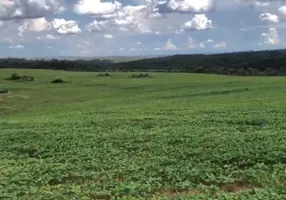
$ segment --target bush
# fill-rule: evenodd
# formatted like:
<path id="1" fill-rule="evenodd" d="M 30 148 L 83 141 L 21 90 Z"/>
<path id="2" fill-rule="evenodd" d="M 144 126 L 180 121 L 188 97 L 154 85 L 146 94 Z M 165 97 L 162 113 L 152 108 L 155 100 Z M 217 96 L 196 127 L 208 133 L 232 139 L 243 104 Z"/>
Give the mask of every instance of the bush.
<path id="1" fill-rule="evenodd" d="M 13 73 L 12 75 L 11 73 L 10 80 L 20 80 L 21 78 L 21 76 L 16 73 Z"/>
<path id="2" fill-rule="evenodd" d="M 151 77 L 148 73 L 144 74 L 140 73 L 141 74 L 134 74 L 129 78 L 151 78 Z"/>
<path id="3" fill-rule="evenodd" d="M 96 76 L 101 77 L 108 77 L 112 75 L 108 73 L 107 73 L 100 73 Z"/>
<path id="4" fill-rule="evenodd" d="M 50 82 L 53 83 L 64 83 L 66 82 L 61 79 L 56 79 Z"/>
<path id="5" fill-rule="evenodd" d="M 22 76 L 21 79 L 23 81 L 34 81 L 34 77 L 30 76 Z"/>
<path id="6" fill-rule="evenodd" d="M 21 76 L 16 73 L 12 73 L 14 74 L 11 74 L 11 76 L 7 78 L 5 78 L 5 80 L 16 81 L 34 81 L 35 78 L 31 76 Z"/>
<path id="7" fill-rule="evenodd" d="M 6 89 L 0 89 L 0 94 L 5 94 L 10 93 L 10 91 Z"/>

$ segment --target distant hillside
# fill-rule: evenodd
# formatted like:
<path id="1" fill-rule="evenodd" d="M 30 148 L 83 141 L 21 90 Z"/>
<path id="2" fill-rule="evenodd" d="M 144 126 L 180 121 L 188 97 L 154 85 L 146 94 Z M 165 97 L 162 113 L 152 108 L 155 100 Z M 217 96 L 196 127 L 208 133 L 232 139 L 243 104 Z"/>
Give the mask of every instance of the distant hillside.
<path id="1" fill-rule="evenodd" d="M 282 75 L 286 75 L 286 50 L 273 50 L 271 51 L 261 51 L 239 52 L 207 55 L 203 54 L 191 55 L 178 55 L 152 58 L 136 57 L 124 57 L 120 56 L 104 57 L 93 59 L 88 59 L 80 57 L 75 60 L 62 59 L 42 60 L 38 60 L 16 59 L 12 58 L 8 59 L 0 59 L 0 68 L 19 68 L 42 69 L 49 69 L 75 71 L 131 71 L 135 72 L 144 71 L 169 72 L 205 73 L 219 74 L 252 76 L 261 75 L 269 75 L 273 76 Z"/>
<path id="2" fill-rule="evenodd" d="M 117 63 L 113 64 L 113 68 L 122 71 L 158 71 L 179 72 L 202 73 L 228 74 L 247 75 L 286 75 L 286 50 L 270 50 L 268 51 L 257 51 L 239 52 L 205 55 L 207 54 L 185 55 L 176 55 L 164 57 L 143 59 L 141 60 Z"/>
<path id="3" fill-rule="evenodd" d="M 110 56 L 94 57 L 90 57 L 72 56 L 66 56 L 48 57 L 39 57 L 31 58 L 31 60 L 37 60 L 41 59 L 46 60 L 50 60 L 54 59 L 61 60 L 67 60 L 71 61 L 82 60 L 89 61 L 98 59 L 103 60 L 110 60 L 115 63 L 122 62 L 126 62 L 133 61 L 150 58 L 162 57 L 164 56 L 158 56 L 154 55 L 152 56 Z"/>

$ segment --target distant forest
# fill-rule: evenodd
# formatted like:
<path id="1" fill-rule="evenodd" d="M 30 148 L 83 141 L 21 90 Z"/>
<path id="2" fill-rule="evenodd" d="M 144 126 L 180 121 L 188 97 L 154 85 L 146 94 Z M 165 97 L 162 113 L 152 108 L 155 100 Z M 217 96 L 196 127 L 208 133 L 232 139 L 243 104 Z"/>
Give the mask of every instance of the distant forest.
<path id="1" fill-rule="evenodd" d="M 127 62 L 115 63 L 111 60 L 102 60 L 98 59 L 90 60 L 77 60 L 73 61 L 65 60 L 32 60 L 8 58 L 0 59 L 0 68 L 6 68 L 51 69 L 56 70 L 77 71 L 112 72 L 110 71 L 137 72 L 152 72 L 176 72 L 199 73 L 224 74 L 229 75 L 234 75 L 251 76 L 255 75 L 264 76 L 277 76 L 286 75 L 286 50 L 274 50 L 270 51 L 259 51 L 241 52 L 217 54 L 207 55 L 203 54 L 189 55 L 177 55 L 164 57 L 145 59 Z"/>

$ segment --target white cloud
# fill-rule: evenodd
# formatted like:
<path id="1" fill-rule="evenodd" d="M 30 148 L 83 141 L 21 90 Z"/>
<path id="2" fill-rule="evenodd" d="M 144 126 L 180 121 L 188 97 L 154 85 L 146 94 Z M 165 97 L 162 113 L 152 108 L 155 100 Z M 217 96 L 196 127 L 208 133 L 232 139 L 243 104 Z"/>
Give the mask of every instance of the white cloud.
<path id="1" fill-rule="evenodd" d="M 270 3 L 268 2 L 264 2 L 256 1 L 255 3 L 254 1 L 254 6 L 257 7 L 266 7 L 270 5 Z"/>
<path id="2" fill-rule="evenodd" d="M 112 15 L 117 12 L 117 10 L 121 8 L 121 4 L 118 2 L 113 3 L 109 2 L 103 2 L 100 0 L 79 0 L 75 6 L 74 5 L 74 10 L 77 14 L 84 15 L 95 15 L 99 16 Z"/>
<path id="3" fill-rule="evenodd" d="M 188 37 L 188 48 L 205 48 L 205 44 L 203 42 L 197 43 L 192 39 L 194 38 Z"/>
<path id="4" fill-rule="evenodd" d="M 160 13 L 176 12 L 189 13 L 204 13 L 209 11 L 213 9 L 215 4 L 213 0 L 167 0 L 166 2 L 162 4 L 158 4 L 157 7 Z"/>
<path id="5" fill-rule="evenodd" d="M 280 41 L 277 30 L 275 29 L 277 28 L 269 28 L 268 33 L 262 33 L 261 36 L 264 37 L 264 41 L 265 39 L 264 43 L 273 45 L 277 45 L 280 44 Z"/>
<path id="6" fill-rule="evenodd" d="M 286 6 L 283 6 L 278 9 L 279 14 L 280 14 L 284 17 L 286 17 Z"/>
<path id="7" fill-rule="evenodd" d="M 72 20 L 67 21 L 64 19 L 55 19 L 52 21 L 52 25 L 56 32 L 60 34 L 67 35 L 71 34 L 71 35 L 80 33 L 83 31 L 79 28 L 78 23 Z"/>
<path id="8" fill-rule="evenodd" d="M 176 50 L 177 48 L 175 44 L 173 44 L 171 39 L 169 39 L 166 43 L 165 47 L 163 48 L 166 50 Z"/>
<path id="9" fill-rule="evenodd" d="M 19 34 L 21 36 L 22 36 L 24 32 L 30 32 L 28 31 L 35 32 L 40 32 L 46 30 L 50 30 L 51 28 L 51 24 L 49 22 L 48 23 L 44 17 L 40 18 L 34 19 L 29 19 L 25 20 L 23 24 L 18 28 Z"/>
<path id="10" fill-rule="evenodd" d="M 214 43 L 214 40 L 210 39 L 209 39 L 204 43 Z"/>
<path id="11" fill-rule="evenodd" d="M 177 48 L 175 44 L 174 45 L 171 39 L 169 39 L 165 44 L 165 46 L 161 48 L 154 48 L 155 51 L 168 50 L 177 50 Z"/>
<path id="12" fill-rule="evenodd" d="M 222 41 L 222 42 L 214 44 L 214 46 L 212 47 L 217 48 L 223 48 L 227 47 L 227 45 L 225 41 Z"/>
<path id="13" fill-rule="evenodd" d="M 110 34 L 105 34 L 104 37 L 106 39 L 113 39 L 113 36 Z"/>
<path id="14" fill-rule="evenodd" d="M 277 15 L 269 13 L 262 13 L 259 17 L 261 21 L 265 22 L 278 23 L 279 21 L 279 17 Z"/>
<path id="15" fill-rule="evenodd" d="M 46 37 L 47 39 L 52 40 L 58 39 L 56 37 L 50 34 L 47 34 Z"/>
<path id="16" fill-rule="evenodd" d="M 23 49 L 24 47 L 25 46 L 21 45 L 17 44 L 19 45 L 12 45 L 8 47 L 11 49 Z"/>
<path id="17" fill-rule="evenodd" d="M 196 14 L 191 21 L 186 22 L 183 27 L 186 30 L 196 30 L 201 31 L 199 30 L 204 30 L 212 28 L 212 21 L 207 18 L 205 14 Z"/>
<path id="18" fill-rule="evenodd" d="M 1 0 L 0 5 L 0 20 L 24 19 L 33 18 L 40 18 L 45 16 L 51 13 L 55 13 L 59 12 L 64 11 L 64 7 L 61 4 L 60 0 Z"/>
<path id="19" fill-rule="evenodd" d="M 49 46 L 48 46 L 43 49 L 50 50 L 48 49 L 53 49 L 53 47 Z"/>
<path id="20" fill-rule="evenodd" d="M 91 32 L 96 32 L 101 31 L 106 28 L 106 27 L 109 22 L 110 21 L 101 21 L 99 22 L 95 20 L 93 22 L 89 23 L 86 27 L 87 30 Z"/>

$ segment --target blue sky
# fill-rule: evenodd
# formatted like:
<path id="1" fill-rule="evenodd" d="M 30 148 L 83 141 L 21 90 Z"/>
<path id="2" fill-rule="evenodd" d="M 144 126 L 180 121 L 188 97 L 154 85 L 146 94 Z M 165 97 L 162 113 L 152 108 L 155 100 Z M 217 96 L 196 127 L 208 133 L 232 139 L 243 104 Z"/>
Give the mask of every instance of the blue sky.
<path id="1" fill-rule="evenodd" d="M 122 55 L 128 56 L 137 55 L 154 55 L 184 53 L 209 53 L 284 48 L 286 43 L 286 0 L 274 0 L 270 1 L 262 0 L 125 0 L 121 1 L 101 0 L 0 0 L 0 57 L 39 57 L 62 56 L 99 56 Z"/>

